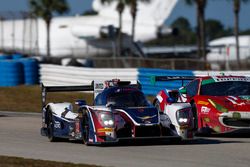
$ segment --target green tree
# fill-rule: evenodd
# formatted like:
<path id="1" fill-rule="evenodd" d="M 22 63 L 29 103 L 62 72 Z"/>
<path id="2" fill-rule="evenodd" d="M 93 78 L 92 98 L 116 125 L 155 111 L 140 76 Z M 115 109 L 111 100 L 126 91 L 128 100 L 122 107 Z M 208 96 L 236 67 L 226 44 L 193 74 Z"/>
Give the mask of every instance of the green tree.
<path id="1" fill-rule="evenodd" d="M 206 35 L 208 39 L 208 40 L 212 40 L 226 35 L 226 31 L 224 30 L 224 26 L 220 21 L 212 19 L 209 19 L 205 21 L 206 27 Z"/>
<path id="2" fill-rule="evenodd" d="M 145 45 L 150 45 L 167 46 L 186 45 L 195 45 L 196 41 L 196 36 L 194 32 L 192 30 L 191 26 L 189 22 L 186 18 L 182 17 L 180 17 L 173 21 L 173 22 L 171 25 L 172 28 L 177 28 L 178 30 L 178 34 L 170 34 L 157 39 L 152 40 L 146 43 Z"/>
<path id="3" fill-rule="evenodd" d="M 171 25 L 171 27 L 177 28 L 179 31 L 184 31 L 182 30 L 188 31 L 192 31 L 191 28 L 191 26 L 188 20 L 184 17 L 180 17 L 176 19 Z"/>
<path id="4" fill-rule="evenodd" d="M 37 17 L 41 17 L 45 22 L 46 23 L 47 35 L 47 56 L 50 57 L 50 27 L 52 18 L 54 13 L 61 14 L 63 14 L 69 11 L 69 8 L 67 3 L 66 0 L 29 0 L 30 10 L 31 8 L 31 13 L 35 14 Z"/>
<path id="5" fill-rule="evenodd" d="M 207 0 L 185 0 L 188 5 L 196 5 L 197 17 L 197 38 L 198 52 L 198 56 L 203 58 L 205 62 L 207 61 L 206 56 L 206 45 L 205 28 L 205 10 L 207 2 Z"/>
<path id="6" fill-rule="evenodd" d="M 241 2 L 245 3 L 250 1 L 248 0 L 233 0 L 233 4 L 234 16 L 234 32 L 236 43 L 236 53 L 238 66 L 240 69 L 241 65 L 240 59 L 239 46 L 239 15 L 241 7 Z"/>

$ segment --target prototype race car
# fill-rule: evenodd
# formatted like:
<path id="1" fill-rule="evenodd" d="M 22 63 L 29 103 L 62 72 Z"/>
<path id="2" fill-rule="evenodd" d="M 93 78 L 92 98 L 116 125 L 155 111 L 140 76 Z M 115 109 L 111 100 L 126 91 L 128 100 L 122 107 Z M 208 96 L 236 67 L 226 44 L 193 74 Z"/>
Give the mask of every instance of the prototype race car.
<path id="1" fill-rule="evenodd" d="M 74 140 L 81 140 L 86 144 L 92 144 L 115 143 L 123 140 L 146 139 L 159 139 L 163 140 L 168 139 L 174 139 L 179 140 L 180 138 L 173 127 L 170 126 L 169 120 L 166 115 L 160 114 L 154 106 L 149 104 L 144 95 L 141 91 L 139 83 L 135 84 L 126 81 L 112 80 L 111 81 L 99 82 L 92 82 L 92 84 L 87 86 L 46 86 L 42 85 L 42 116 L 43 124 L 41 130 L 41 134 L 48 137 L 50 141 L 55 141 L 59 138 L 64 138 Z M 67 102 L 59 103 L 51 103 L 46 104 L 46 94 L 49 92 L 57 92 L 60 91 L 94 91 L 94 102 L 93 106 L 88 106 L 84 100 L 75 101 L 78 106 L 77 113 L 73 112 L 72 104 Z"/>
<path id="2" fill-rule="evenodd" d="M 153 102 L 153 105 L 157 108 L 160 113 L 163 113 L 167 115 L 171 123 L 175 128 L 178 134 L 178 135 L 182 137 L 182 139 L 193 139 L 194 135 L 195 124 L 194 119 L 194 113 L 192 112 L 192 108 L 191 104 L 180 99 L 180 95 L 179 90 L 172 90 L 164 89 L 159 92 L 155 98 Z M 157 82 L 169 81 L 176 80 L 176 77 L 160 76 L 153 76 L 151 79 L 153 85 Z M 184 80 L 190 80 L 194 78 L 192 77 L 185 77 L 187 78 L 182 78 L 182 85 L 184 84 Z"/>
<path id="3" fill-rule="evenodd" d="M 162 76 L 157 79 L 165 81 L 170 79 L 171 80 L 192 80 L 185 86 L 180 88 L 176 93 L 180 102 L 190 103 L 192 111 L 194 118 L 194 129 L 197 133 L 204 134 L 208 135 L 212 133 L 244 132 L 245 131 L 249 132 L 250 128 L 250 77 L 240 76 L 214 76 L 198 77 L 194 78 L 190 77 L 167 77 Z M 167 100 L 168 96 L 165 90 L 159 92 L 156 99 L 160 106 L 161 110 L 167 110 L 169 104 L 167 103 L 168 99 Z"/>

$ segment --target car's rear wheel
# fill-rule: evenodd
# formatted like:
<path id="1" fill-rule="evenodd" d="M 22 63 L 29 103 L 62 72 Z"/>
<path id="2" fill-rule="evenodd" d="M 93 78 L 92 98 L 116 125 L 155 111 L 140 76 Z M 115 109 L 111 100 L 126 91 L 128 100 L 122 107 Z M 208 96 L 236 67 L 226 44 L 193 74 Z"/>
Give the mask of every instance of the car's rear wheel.
<path id="1" fill-rule="evenodd" d="M 53 118 L 52 113 L 51 111 L 48 111 L 47 118 L 47 126 L 48 134 L 48 138 L 50 142 L 54 142 L 58 140 L 56 139 L 58 138 L 54 137 L 54 122 Z"/>

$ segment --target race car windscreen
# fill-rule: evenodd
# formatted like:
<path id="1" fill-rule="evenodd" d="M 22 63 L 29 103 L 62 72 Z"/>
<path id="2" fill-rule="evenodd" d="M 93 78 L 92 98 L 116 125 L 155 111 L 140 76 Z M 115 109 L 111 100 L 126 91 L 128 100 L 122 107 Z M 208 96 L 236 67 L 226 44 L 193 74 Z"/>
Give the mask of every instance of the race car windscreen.
<path id="1" fill-rule="evenodd" d="M 147 101 L 145 97 L 142 92 L 138 91 L 129 91 L 127 92 L 117 92 L 110 94 L 107 98 L 107 103 L 112 103 L 114 107 L 145 107 L 150 105 Z"/>
<path id="2" fill-rule="evenodd" d="M 250 95 L 250 82 L 238 81 L 230 81 L 226 82 L 216 82 L 202 85 L 200 91 L 200 95 L 215 96 L 235 96 Z"/>

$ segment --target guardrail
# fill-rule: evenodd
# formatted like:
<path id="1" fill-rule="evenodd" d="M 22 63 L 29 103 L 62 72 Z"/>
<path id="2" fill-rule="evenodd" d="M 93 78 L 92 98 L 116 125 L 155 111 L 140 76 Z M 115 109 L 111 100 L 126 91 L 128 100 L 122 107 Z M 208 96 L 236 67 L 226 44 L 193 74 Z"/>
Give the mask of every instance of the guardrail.
<path id="1" fill-rule="evenodd" d="M 141 83 L 143 92 L 147 95 L 156 95 L 159 90 L 164 89 L 178 89 L 181 85 L 181 83 L 177 81 L 173 82 L 160 82 L 152 85 L 150 81 L 151 76 L 161 75 L 176 76 L 195 76 L 218 75 L 222 75 L 222 72 L 204 71 L 179 70 L 164 70 L 160 69 L 140 68 L 116 68 L 112 69 L 102 68 L 90 68 L 76 67 L 55 65 L 41 64 L 40 67 L 40 82 L 49 85 L 70 85 L 89 84 L 93 80 L 105 80 L 109 79 L 118 78 L 122 80 L 133 80 L 131 81 L 139 80 Z M 228 71 L 223 73 L 226 75 L 245 75 L 250 76 L 250 71 Z"/>
<path id="2" fill-rule="evenodd" d="M 122 80 L 132 80 L 137 81 L 138 71 L 136 68 L 128 68 L 124 69 L 118 68 L 109 69 L 105 68 L 89 68 L 79 67 L 63 66 L 57 65 L 41 64 L 40 67 L 40 82 L 42 82 L 47 85 L 71 85 L 88 84 L 92 82 L 90 81 L 97 80 L 106 80 L 111 79 L 118 78 Z"/>
<path id="3" fill-rule="evenodd" d="M 110 69 L 106 68 L 91 68 L 77 67 L 56 65 L 46 64 L 42 64 L 38 67 L 37 61 L 30 59 L 20 59 L 16 60 L 0 60 L 0 86 L 14 86 L 22 84 L 30 85 L 38 83 L 38 78 L 40 74 L 40 82 L 41 82 L 47 85 L 77 85 L 88 84 L 94 80 L 106 80 L 111 79 L 118 78 L 122 80 L 129 80 L 134 81 L 139 80 L 141 83 L 143 92 L 147 95 L 155 95 L 162 89 L 178 89 L 181 85 L 181 83 L 176 81 L 174 82 L 158 82 L 153 85 L 150 81 L 151 76 L 160 76 L 164 75 L 171 76 L 197 76 L 218 75 L 222 75 L 222 74 L 222 72 L 208 71 L 177 70 L 168 70 L 145 68 L 114 68 Z M 250 71 L 227 71 L 223 73 L 223 74 L 228 75 L 241 75 L 250 76 Z"/>

